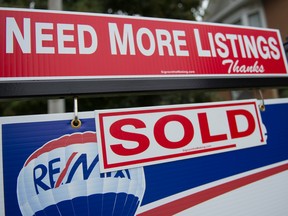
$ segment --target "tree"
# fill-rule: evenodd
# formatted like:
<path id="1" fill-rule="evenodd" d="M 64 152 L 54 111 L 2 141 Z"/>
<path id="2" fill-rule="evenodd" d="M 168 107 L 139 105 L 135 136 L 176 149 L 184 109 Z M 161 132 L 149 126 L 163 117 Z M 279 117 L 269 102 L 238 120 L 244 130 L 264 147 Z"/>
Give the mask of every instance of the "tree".
<path id="1" fill-rule="evenodd" d="M 31 2 L 35 2 L 35 5 L 37 5 L 37 8 L 40 9 L 47 9 L 47 0 L 15 0 L 0 0 L 0 6 L 3 7 L 8 7 L 25 8 L 29 8 Z"/>
<path id="2" fill-rule="evenodd" d="M 73 11 L 90 12 L 95 12 L 102 13 L 106 10 L 102 7 L 102 5 L 101 1 L 97 0 L 63 0 L 63 9 L 69 11 Z"/>
<path id="3" fill-rule="evenodd" d="M 102 2 L 103 8 L 107 10 L 108 13 L 121 13 L 129 15 L 138 15 L 152 17 L 167 18 L 182 19 L 191 20 L 195 20 L 195 14 L 193 13 L 193 9 L 199 9 L 201 0 L 156 0 L 158 1 L 152 0 L 116 0 L 118 1 L 112 0 L 99 0 Z"/>

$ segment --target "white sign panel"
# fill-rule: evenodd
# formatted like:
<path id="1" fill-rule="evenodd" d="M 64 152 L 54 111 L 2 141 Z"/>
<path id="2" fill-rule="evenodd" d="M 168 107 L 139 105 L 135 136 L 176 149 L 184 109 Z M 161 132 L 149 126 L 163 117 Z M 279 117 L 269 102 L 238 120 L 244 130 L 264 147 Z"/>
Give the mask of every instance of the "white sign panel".
<path id="1" fill-rule="evenodd" d="M 180 105 L 174 106 L 163 106 L 126 109 L 106 110 L 96 111 L 96 125 L 99 143 L 100 169 L 103 172 L 173 161 L 189 158 L 208 155 L 262 145 L 266 144 L 265 135 L 265 129 L 262 123 L 260 112 L 256 100 L 245 100 L 241 101 L 236 101 Z"/>

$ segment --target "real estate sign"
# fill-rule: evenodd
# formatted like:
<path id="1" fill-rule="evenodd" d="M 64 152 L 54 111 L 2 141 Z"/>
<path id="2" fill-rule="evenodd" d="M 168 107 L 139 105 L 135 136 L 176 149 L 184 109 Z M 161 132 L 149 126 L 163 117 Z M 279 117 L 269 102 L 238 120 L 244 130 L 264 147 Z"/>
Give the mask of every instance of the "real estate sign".
<path id="1" fill-rule="evenodd" d="M 100 170 L 104 172 L 147 165 L 179 160 L 246 148 L 266 144 L 265 133 L 265 128 L 262 122 L 258 105 L 256 100 L 247 100 L 243 101 L 235 101 L 212 103 L 159 106 L 126 109 L 102 110 L 96 111 L 96 121 L 98 130 L 98 134 L 100 165 Z"/>
<path id="2" fill-rule="evenodd" d="M 191 112 L 190 116 L 195 115 L 204 119 L 202 123 L 209 122 L 209 131 L 203 132 L 211 139 L 218 140 L 219 145 L 223 145 L 223 140 L 226 134 L 230 144 L 240 145 L 239 149 L 232 151 L 215 152 L 197 157 L 152 164 L 102 173 L 100 171 L 100 145 L 99 138 L 101 134 L 95 123 L 95 112 L 80 112 L 79 117 L 82 122 L 81 128 L 72 128 L 70 124 L 74 113 L 26 116 L 2 117 L 0 123 L 0 215 L 12 216 L 51 215 L 55 216 L 66 215 L 137 215 L 142 216 L 149 215 L 202 215 L 207 216 L 222 215 L 226 216 L 231 215 L 239 216 L 244 215 L 286 215 L 288 208 L 287 204 L 288 192 L 288 147 L 287 142 L 288 100 L 266 100 L 266 111 L 257 113 L 253 107 L 253 101 L 241 106 L 237 104 L 223 104 L 217 108 L 208 106 L 200 113 L 196 106 L 188 111 L 186 106 L 182 110 L 177 107 L 178 115 L 183 115 Z M 167 123 L 167 146 L 171 145 L 171 141 L 184 140 L 171 136 L 171 126 L 176 123 L 179 130 L 183 129 L 180 123 L 189 123 L 178 116 L 178 121 Z M 165 122 L 166 116 L 176 115 L 172 110 L 165 110 L 161 118 L 158 110 L 151 114 L 152 121 L 159 117 Z M 224 112 L 231 116 L 230 127 L 227 121 L 215 122 L 213 111 L 223 117 Z M 258 125 L 260 119 L 267 129 L 263 132 L 266 144 L 260 144 L 261 137 Z M 231 139 L 232 135 L 227 129 L 232 126 L 234 135 L 241 134 L 239 138 Z M 139 113 L 134 113 L 133 119 L 146 122 L 145 118 L 140 118 Z M 145 128 L 138 128 L 137 132 L 148 136 Z M 132 118 L 130 110 L 123 118 Z M 122 126 L 127 134 L 131 127 Z M 199 130 L 195 128 L 194 136 L 201 134 Z M 133 132 L 124 139 L 133 138 Z M 152 157 L 154 153 L 150 151 L 148 156 Z M 164 131 L 159 130 L 157 137 Z M 192 124 L 196 125 L 197 121 L 193 120 Z M 202 145 L 212 145 L 210 142 Z M 151 145 L 158 144 L 154 141 Z M 230 114 L 225 110 L 231 110 Z M 244 108 L 241 113 L 240 107 Z M 219 128 L 215 127 L 218 122 Z"/>
<path id="3" fill-rule="evenodd" d="M 3 7 L 0 11 L 0 29 L 2 33 L 0 37 L 0 53 L 1 59 L 0 80 L 43 79 L 75 78 L 156 77 L 173 77 L 177 76 L 202 77 L 226 76 L 231 77 L 280 76 L 287 75 L 286 59 L 278 30 L 236 26 L 187 21 L 112 15 L 31 10 L 7 9 Z"/>

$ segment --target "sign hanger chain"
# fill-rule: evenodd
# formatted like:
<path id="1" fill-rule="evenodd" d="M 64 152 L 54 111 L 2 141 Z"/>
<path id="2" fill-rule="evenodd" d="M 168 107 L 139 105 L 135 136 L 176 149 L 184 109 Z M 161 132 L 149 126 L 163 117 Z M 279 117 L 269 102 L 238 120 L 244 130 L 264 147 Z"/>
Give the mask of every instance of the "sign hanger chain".
<path id="1" fill-rule="evenodd" d="M 263 96 L 261 89 L 258 90 L 258 91 L 261 98 L 261 103 L 259 105 L 260 110 L 263 112 L 265 111 L 265 104 Z"/>
<path id="2" fill-rule="evenodd" d="M 78 98 L 76 97 L 74 97 L 74 117 L 71 122 L 72 129 L 73 128 L 80 128 L 82 123 L 81 122 L 78 116 Z"/>

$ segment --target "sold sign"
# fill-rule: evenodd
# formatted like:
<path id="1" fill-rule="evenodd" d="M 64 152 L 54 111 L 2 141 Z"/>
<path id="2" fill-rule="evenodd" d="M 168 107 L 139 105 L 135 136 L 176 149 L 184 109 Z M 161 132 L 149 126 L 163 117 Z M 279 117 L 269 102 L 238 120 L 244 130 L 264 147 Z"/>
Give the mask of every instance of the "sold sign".
<path id="1" fill-rule="evenodd" d="M 265 129 L 262 122 L 256 100 L 239 101 L 182 105 L 144 108 L 96 111 L 96 120 L 98 137 L 101 172 L 154 164 L 207 155 L 241 149 L 266 144 L 265 133 Z"/>

